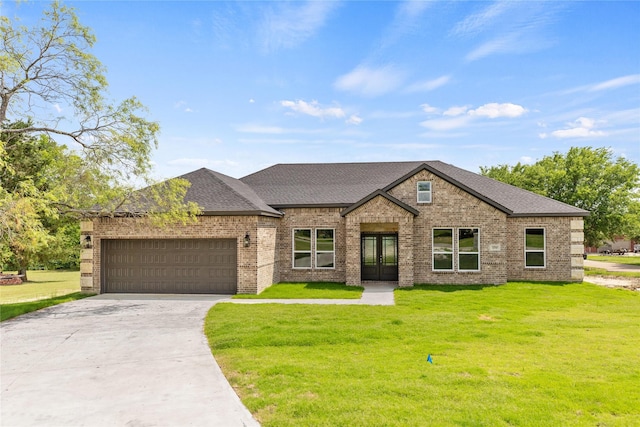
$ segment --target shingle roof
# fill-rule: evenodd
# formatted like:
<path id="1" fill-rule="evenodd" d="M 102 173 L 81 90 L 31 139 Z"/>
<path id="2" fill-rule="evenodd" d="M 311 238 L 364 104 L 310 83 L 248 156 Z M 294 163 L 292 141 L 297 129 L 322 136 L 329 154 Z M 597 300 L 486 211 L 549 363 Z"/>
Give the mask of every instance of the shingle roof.
<path id="1" fill-rule="evenodd" d="M 185 200 L 197 203 L 205 214 L 211 215 L 222 214 L 281 216 L 283 214 L 268 205 L 246 184 L 239 180 L 205 168 L 202 168 L 178 177 L 189 181 L 191 185 L 185 196 Z"/>
<path id="2" fill-rule="evenodd" d="M 270 205 L 276 207 L 285 207 L 315 205 L 340 206 L 346 207 L 357 202 L 377 190 L 382 188 L 420 166 L 423 162 L 394 162 L 392 163 L 335 163 L 313 164 L 278 164 L 244 177 L 240 179 L 255 190 L 258 195 Z"/>
<path id="3" fill-rule="evenodd" d="M 488 203 L 511 216 L 586 216 L 589 212 L 548 198 L 456 167 L 439 161 L 415 161 L 409 162 L 354 163 L 295 164 L 278 164 L 244 177 L 241 181 L 251 187 L 261 199 L 274 208 L 280 208 L 300 206 L 338 206 L 347 207 L 364 199 L 371 194 L 381 189 L 387 191 L 419 171 L 425 169 Z"/>

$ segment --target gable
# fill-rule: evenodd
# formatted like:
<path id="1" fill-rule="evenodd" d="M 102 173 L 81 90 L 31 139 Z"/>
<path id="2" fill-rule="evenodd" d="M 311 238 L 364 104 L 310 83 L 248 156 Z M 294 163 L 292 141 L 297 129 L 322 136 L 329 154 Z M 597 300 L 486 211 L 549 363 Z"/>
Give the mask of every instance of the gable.
<path id="1" fill-rule="evenodd" d="M 379 190 L 361 201 L 353 205 L 341 212 L 341 216 L 345 217 L 350 216 L 356 217 L 364 214 L 369 217 L 413 217 L 419 214 L 419 211 L 384 192 Z"/>

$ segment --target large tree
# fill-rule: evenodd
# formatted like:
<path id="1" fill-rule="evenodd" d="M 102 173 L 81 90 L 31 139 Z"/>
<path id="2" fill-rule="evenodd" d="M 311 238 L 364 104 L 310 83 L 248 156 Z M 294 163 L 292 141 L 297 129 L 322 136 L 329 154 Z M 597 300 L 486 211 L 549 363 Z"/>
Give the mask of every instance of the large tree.
<path id="1" fill-rule="evenodd" d="M 90 29 L 80 24 L 73 9 L 54 2 L 44 11 L 41 23 L 30 28 L 19 25 L 19 20 L 0 15 L 0 230 L 2 237 L 0 255 L 12 257 L 22 267 L 43 254 L 43 248 L 53 248 L 60 242 L 68 241 L 73 232 L 61 217 L 82 217 L 128 213 L 132 215 L 151 216 L 160 224 L 170 221 L 189 221 L 199 212 L 198 206 L 182 201 L 189 184 L 183 180 L 173 180 L 157 185 L 151 178 L 151 152 L 157 147 L 158 123 L 145 119 L 145 107 L 134 97 L 118 103 L 109 100 L 104 66 L 90 52 L 96 40 Z M 145 184 L 150 187 L 142 192 L 136 190 Z"/>
<path id="2" fill-rule="evenodd" d="M 90 29 L 80 24 L 73 10 L 55 2 L 44 12 L 41 24 L 30 28 L 20 26 L 18 21 L 5 16 L 0 17 L 0 126 L 5 135 L 46 133 L 71 141 L 82 150 L 87 158 L 121 176 L 146 174 L 149 170 L 151 150 L 156 147 L 159 125 L 142 117 L 145 107 L 135 98 L 130 98 L 117 104 L 112 103 L 107 97 L 108 86 L 104 67 L 90 51 L 96 40 Z M 28 127 L 9 127 L 10 121 L 31 119 Z"/>
<path id="3" fill-rule="evenodd" d="M 518 163 L 514 166 L 503 165 L 480 168 L 483 175 L 496 179 L 589 211 L 590 215 L 585 220 L 585 243 L 590 246 L 598 246 L 603 240 L 610 239 L 618 235 L 622 235 L 635 228 L 634 224 L 638 224 L 638 205 L 640 201 L 640 168 L 632 162 L 622 157 L 615 158 L 612 150 L 607 148 L 573 147 L 564 154 L 557 152 L 530 165 Z"/>

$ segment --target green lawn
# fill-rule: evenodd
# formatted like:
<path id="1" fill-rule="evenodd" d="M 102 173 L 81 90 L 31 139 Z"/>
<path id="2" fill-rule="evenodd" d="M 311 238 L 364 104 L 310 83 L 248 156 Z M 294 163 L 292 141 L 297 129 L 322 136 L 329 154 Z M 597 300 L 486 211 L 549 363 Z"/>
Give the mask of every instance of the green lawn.
<path id="1" fill-rule="evenodd" d="M 32 301 L 8 304 L 0 304 L 0 321 L 2 321 L 24 314 L 59 304 L 73 301 L 91 296 L 90 294 L 85 294 L 78 292 L 68 294 L 51 298 L 36 300 L 38 301 Z"/>
<path id="2" fill-rule="evenodd" d="M 610 271 L 603 268 L 588 267 L 584 267 L 584 272 L 585 276 L 608 276 L 612 277 L 635 278 L 640 278 L 640 272 L 626 272 Z"/>
<path id="3" fill-rule="evenodd" d="M 323 282 L 311 282 L 309 283 L 281 283 L 275 284 L 267 288 L 258 295 L 240 294 L 233 296 L 234 299 L 333 299 L 360 299 L 364 288 L 357 286 L 347 286 L 343 283 Z"/>
<path id="4" fill-rule="evenodd" d="M 27 271 L 28 282 L 21 285 L 0 286 L 0 304 L 12 303 L 44 299 L 72 293 L 80 291 L 80 271 L 75 271 L 43 270 L 41 271 Z"/>
<path id="5" fill-rule="evenodd" d="M 513 426 L 640 426 L 640 327 L 640 293 L 585 284 L 511 283 L 495 287 L 422 286 L 396 291 L 396 306 L 238 305 L 223 302 L 213 307 L 206 318 L 205 330 L 216 359 L 241 398 L 263 426 Z M 430 353 L 434 364 L 426 362 Z"/>
<path id="6" fill-rule="evenodd" d="M 640 266 L 640 256 L 627 255 L 619 256 L 621 255 L 616 256 L 596 255 L 588 255 L 588 260 L 594 261 L 609 262 L 616 263 L 633 265 Z"/>

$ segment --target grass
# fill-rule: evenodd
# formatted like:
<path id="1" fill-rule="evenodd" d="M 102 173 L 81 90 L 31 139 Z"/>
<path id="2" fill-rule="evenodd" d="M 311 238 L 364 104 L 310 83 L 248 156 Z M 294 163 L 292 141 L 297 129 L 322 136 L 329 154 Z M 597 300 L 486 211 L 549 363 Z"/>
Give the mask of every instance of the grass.
<path id="1" fill-rule="evenodd" d="M 257 305 L 218 304 L 209 311 L 204 328 L 214 355 L 241 398 L 263 426 L 322 426 L 345 425 L 372 426 L 549 426 L 553 425 L 590 426 L 621 426 L 640 425 L 640 364 L 640 293 L 587 284 L 513 283 L 495 287 L 420 286 L 396 291 L 396 307 L 369 306 Z M 430 353 L 434 364 L 426 362 Z"/>
<path id="2" fill-rule="evenodd" d="M 584 267 L 585 276 L 607 276 L 612 277 L 635 278 L 640 278 L 640 272 L 626 272 L 610 271 L 602 268 L 590 267 Z"/>
<path id="3" fill-rule="evenodd" d="M 311 282 L 309 283 L 281 283 L 275 284 L 267 288 L 261 293 L 257 295 L 238 294 L 233 297 L 235 299 L 330 299 L 359 299 L 363 291 L 363 287 L 353 286 L 347 286 L 343 283 L 323 282 Z"/>
<path id="4" fill-rule="evenodd" d="M 85 294 L 78 292 L 70 294 L 34 301 L 6 304 L 0 304 L 0 321 L 4 321 L 11 318 L 48 307 L 64 303 L 73 301 L 91 296 L 91 294 Z"/>
<path id="5" fill-rule="evenodd" d="M 616 256 L 598 255 L 588 255 L 588 260 L 595 261 L 608 262 L 631 265 L 640 266 L 640 256 L 628 256 L 620 255 Z"/>
<path id="6" fill-rule="evenodd" d="M 74 271 L 46 270 L 39 271 L 27 271 L 28 282 L 21 285 L 14 285 L 0 286 L 0 304 L 23 302 L 51 298 L 80 291 L 80 271 Z"/>

